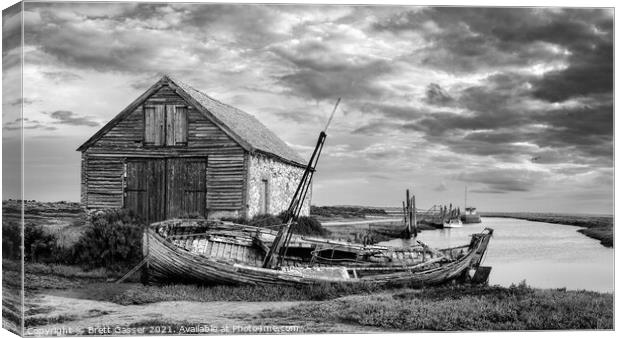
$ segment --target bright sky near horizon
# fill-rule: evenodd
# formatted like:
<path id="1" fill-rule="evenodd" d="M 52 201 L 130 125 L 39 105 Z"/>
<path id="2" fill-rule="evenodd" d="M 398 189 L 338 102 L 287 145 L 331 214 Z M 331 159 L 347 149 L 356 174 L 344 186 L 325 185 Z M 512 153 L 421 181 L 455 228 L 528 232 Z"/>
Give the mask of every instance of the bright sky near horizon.
<path id="1" fill-rule="evenodd" d="M 399 206 L 406 188 L 413 188 L 419 208 L 451 203 L 463 206 L 464 190 L 468 186 L 468 203 L 486 211 L 613 213 L 613 9 L 425 7 L 402 6 L 276 5 L 105 3 L 25 3 L 24 93 L 3 90 L 3 172 L 17 168 L 11 152 L 19 143 L 18 104 L 24 104 L 25 199 L 79 201 L 80 154 L 75 149 L 167 72 L 212 96 L 254 115 L 307 159 L 337 98 L 342 97 L 341 108 L 332 123 L 314 182 L 313 205 L 337 205 Z M 14 11 L 3 12 L 3 84 L 19 80 L 19 40 L 13 38 L 20 26 Z M 15 195 L 16 184 L 4 181 L 3 199 Z"/>

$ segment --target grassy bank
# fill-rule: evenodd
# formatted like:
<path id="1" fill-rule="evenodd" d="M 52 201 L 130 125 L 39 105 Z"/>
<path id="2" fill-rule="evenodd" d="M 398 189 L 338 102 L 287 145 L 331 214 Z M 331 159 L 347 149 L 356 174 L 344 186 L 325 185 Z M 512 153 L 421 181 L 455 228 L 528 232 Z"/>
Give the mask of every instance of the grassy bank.
<path id="1" fill-rule="evenodd" d="M 349 218 L 364 218 L 368 215 L 377 216 L 388 216 L 385 210 L 378 208 L 374 208 L 355 206 L 316 206 L 312 205 L 310 209 L 310 214 L 320 220 L 326 220 L 338 218 L 348 219 Z"/>
<path id="2" fill-rule="evenodd" d="M 589 329 L 613 329 L 613 295 L 582 291 L 548 290 L 533 289 L 522 284 L 511 288 L 497 287 L 461 287 L 443 288 L 357 296 L 352 296 L 324 302 L 303 304 L 284 311 L 266 311 L 261 315 L 262 319 L 278 323 L 305 322 L 317 331 L 327 331 L 331 327 L 344 323 L 402 331 L 430 330 L 437 331 L 490 330 L 546 330 Z"/>
<path id="3" fill-rule="evenodd" d="M 570 225 L 587 228 L 576 230 L 589 237 L 599 240 L 601 244 L 607 247 L 613 247 L 613 225 L 614 221 L 612 216 L 578 215 L 569 215 L 546 213 L 521 213 L 493 212 L 485 212 L 480 215 L 486 217 L 501 217 L 521 219 L 531 221 Z"/>
<path id="4" fill-rule="evenodd" d="M 207 286 L 185 285 L 146 286 L 136 283 L 115 284 L 104 281 L 105 272 L 101 271 L 85 271 L 78 268 L 59 265 L 27 264 L 25 268 L 27 275 L 53 279 L 55 283 L 37 283 L 37 287 L 26 291 L 27 323 L 33 326 L 63 322 L 68 325 L 72 322 L 81 319 L 106 315 L 107 308 L 100 311 L 95 307 L 76 318 L 60 313 L 48 304 L 42 307 L 38 300 L 41 295 L 47 294 L 68 298 L 105 302 L 113 302 L 122 306 L 161 306 L 162 302 L 186 301 L 209 304 L 221 304 L 225 302 L 247 302 L 248 306 L 262 302 L 272 302 L 301 301 L 298 305 L 293 304 L 288 307 L 277 310 L 260 310 L 257 314 L 230 319 L 258 325 L 301 325 L 301 332 L 325 332 L 337 327 L 345 332 L 359 328 L 363 330 L 390 330 L 405 331 L 428 330 L 480 330 L 613 329 L 613 295 L 595 292 L 533 289 L 523 283 L 513 287 L 485 286 L 443 286 L 416 290 L 405 288 L 379 288 L 370 286 L 346 287 L 323 285 L 307 287 L 255 286 Z M 187 326 L 193 323 L 169 319 L 163 317 L 147 323 L 165 325 L 182 324 Z M 141 322 L 137 322 L 129 326 L 140 326 Z"/>
<path id="5" fill-rule="evenodd" d="M 115 296 L 111 300 L 120 305 L 139 304 L 145 304 L 166 301 L 193 301 L 204 302 L 227 301 L 261 302 L 284 301 L 312 301 L 327 300 L 353 294 L 368 294 L 385 290 L 371 285 L 347 286 L 327 285 L 329 284 L 300 287 L 272 286 L 225 286 L 221 285 L 213 286 L 181 285 L 147 286 L 137 284 L 131 288 Z"/>
<path id="6" fill-rule="evenodd" d="M 324 227 L 330 231 L 330 238 L 345 241 L 364 243 L 364 238 L 368 238 L 371 243 L 377 243 L 386 241 L 397 238 L 404 238 L 405 228 L 403 221 L 389 222 L 382 222 L 375 220 L 369 220 L 367 223 L 349 224 L 345 223 L 337 225 L 324 225 Z M 418 224 L 418 232 L 429 230 L 438 230 L 435 227 L 424 224 Z"/>

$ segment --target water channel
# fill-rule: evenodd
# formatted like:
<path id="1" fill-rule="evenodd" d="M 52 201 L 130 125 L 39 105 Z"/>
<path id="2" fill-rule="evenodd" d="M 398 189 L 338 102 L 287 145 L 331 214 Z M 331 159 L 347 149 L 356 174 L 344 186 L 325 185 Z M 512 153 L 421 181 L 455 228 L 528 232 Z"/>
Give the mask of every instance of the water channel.
<path id="1" fill-rule="evenodd" d="M 583 289 L 602 292 L 614 292 L 614 249 L 604 247 L 596 240 L 577 232 L 580 227 L 507 218 L 497 218 L 485 217 L 480 224 L 464 224 L 462 228 L 457 228 L 423 231 L 416 238 L 435 248 L 443 248 L 457 246 L 469 243 L 470 234 L 482 231 L 486 226 L 495 230 L 482 265 L 492 266 L 489 283 L 508 286 L 525 280 L 528 285 L 539 288 L 566 288 L 572 290 L 579 290 Z M 379 244 L 394 246 L 407 246 L 413 244 L 413 240 L 394 239 Z"/>

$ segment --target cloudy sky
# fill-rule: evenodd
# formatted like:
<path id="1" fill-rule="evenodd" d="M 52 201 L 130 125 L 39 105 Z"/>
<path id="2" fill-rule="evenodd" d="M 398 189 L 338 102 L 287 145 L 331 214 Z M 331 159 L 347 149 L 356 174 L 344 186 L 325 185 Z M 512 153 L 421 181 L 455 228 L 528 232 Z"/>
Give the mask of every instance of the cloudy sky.
<path id="1" fill-rule="evenodd" d="M 3 93 L 3 132 L 5 152 L 19 140 L 18 106 L 23 102 L 27 199 L 79 201 L 79 153 L 74 150 L 165 73 L 172 74 L 212 96 L 253 114 L 302 155 L 307 158 L 338 96 L 343 102 L 328 132 L 328 139 L 315 178 L 313 204 L 399 205 L 406 188 L 413 188 L 420 208 L 440 203 L 463 205 L 464 191 L 468 186 L 468 202 L 486 211 L 538 211 L 612 213 L 613 205 L 613 9 L 514 8 L 439 8 L 396 6 L 239 5 L 114 3 L 110 4 L 25 4 L 24 97 L 10 90 Z M 20 52 L 17 41 L 6 33 L 19 31 L 19 19 L 5 12 L 3 24 L 3 83 L 18 82 Z M 15 185 L 4 183 L 4 199 L 14 194 Z M 14 163 L 4 160 L 5 173 Z"/>

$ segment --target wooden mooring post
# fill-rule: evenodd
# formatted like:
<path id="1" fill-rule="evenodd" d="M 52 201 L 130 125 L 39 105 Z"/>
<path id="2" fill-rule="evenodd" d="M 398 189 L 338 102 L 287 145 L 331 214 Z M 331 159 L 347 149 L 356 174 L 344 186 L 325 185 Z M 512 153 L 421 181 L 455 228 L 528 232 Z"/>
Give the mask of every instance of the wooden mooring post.
<path id="1" fill-rule="evenodd" d="M 408 188 L 406 191 L 406 199 L 403 203 L 403 212 L 405 227 L 405 237 L 409 240 L 412 236 L 417 238 L 417 221 L 415 203 L 415 196 L 410 194 L 410 190 Z"/>
<path id="2" fill-rule="evenodd" d="M 407 237 L 410 238 L 412 233 L 411 224 L 412 217 L 411 216 L 411 207 L 410 192 L 408 188 L 406 191 L 406 197 L 407 213 L 405 217 L 406 217 L 407 221 Z"/>
<path id="3" fill-rule="evenodd" d="M 412 198 L 412 207 L 413 223 L 412 221 L 413 227 L 413 233 L 414 237 L 417 237 L 417 223 L 416 206 L 415 195 L 413 195 Z"/>

